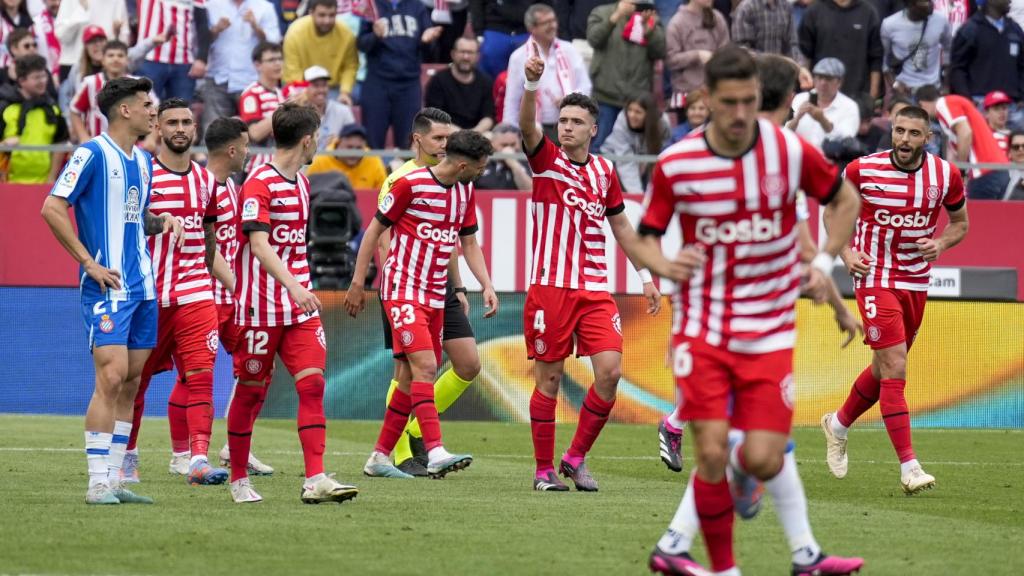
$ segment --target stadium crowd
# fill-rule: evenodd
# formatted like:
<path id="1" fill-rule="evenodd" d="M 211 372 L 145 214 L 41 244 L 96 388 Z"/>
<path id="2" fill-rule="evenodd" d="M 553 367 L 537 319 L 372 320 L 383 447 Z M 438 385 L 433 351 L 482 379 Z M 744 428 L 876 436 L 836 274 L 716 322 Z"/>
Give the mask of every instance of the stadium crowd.
<path id="1" fill-rule="evenodd" d="M 205 129 L 217 117 L 236 116 L 247 122 L 254 145 L 271 146 L 270 114 L 289 98 L 312 104 L 321 115 L 320 150 L 381 149 L 408 145 L 414 114 L 425 105 L 449 111 L 454 125 L 486 133 L 497 151 L 520 151 L 518 112 L 523 90 L 523 62 L 539 53 L 550 71 L 541 80 L 538 120 L 547 136 L 556 137 L 557 104 L 572 91 L 589 94 L 599 103 L 599 124 L 592 151 L 619 156 L 654 155 L 709 119 L 702 90 L 703 67 L 715 50 L 729 43 L 791 58 L 801 66 L 800 89 L 788 126 L 841 164 L 890 146 L 889 117 L 903 105 L 922 102 L 938 126 L 928 150 L 952 160 L 985 164 L 1024 163 L 1024 29 L 1024 1 L 998 0 L 757 0 L 555 1 L 503 0 L 1 0 L 0 5 L 0 138 L 5 145 L 82 143 L 106 128 L 95 97 L 108 79 L 135 74 L 153 79 L 155 99 L 186 98 Z M 0 179 L 18 183 L 51 182 L 66 158 L 62 153 L 19 150 L 0 154 Z M 381 158 L 320 155 L 308 172 L 342 172 L 353 190 L 378 190 L 389 172 Z M 980 168 L 966 174 L 971 198 L 1024 200 L 1023 172 Z M 529 190 L 529 166 L 514 159 L 494 159 L 478 184 L 480 188 Z M 626 192 L 644 191 L 653 164 L 625 159 L 616 163 Z M 152 152 L 159 144 L 155 135 L 144 142 Z M 256 156 L 249 169 L 265 160 Z"/>

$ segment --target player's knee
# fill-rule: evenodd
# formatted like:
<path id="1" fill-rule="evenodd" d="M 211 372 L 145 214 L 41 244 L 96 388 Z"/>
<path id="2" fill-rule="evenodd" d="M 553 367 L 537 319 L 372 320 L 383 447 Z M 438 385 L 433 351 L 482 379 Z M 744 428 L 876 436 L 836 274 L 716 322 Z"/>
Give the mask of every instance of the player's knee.
<path id="1" fill-rule="evenodd" d="M 760 480 L 765 481 L 769 480 L 777 475 L 782 468 L 784 453 L 766 452 L 758 452 L 747 456 L 744 460 L 744 464 L 747 472 Z"/>
<path id="2" fill-rule="evenodd" d="M 127 378 L 127 367 L 111 363 L 97 369 L 96 373 L 97 387 L 104 394 L 109 394 L 114 395 L 119 394 Z"/>
<path id="3" fill-rule="evenodd" d="M 886 354 L 881 360 L 879 368 L 883 379 L 906 379 L 906 356 L 895 354 Z"/>
<path id="4" fill-rule="evenodd" d="M 473 381 L 480 372 L 481 368 L 480 357 L 474 354 L 472 358 L 462 359 L 452 367 L 456 373 L 463 381 Z"/>
<path id="5" fill-rule="evenodd" d="M 612 366 L 595 371 L 595 382 L 600 385 L 602 390 L 610 390 L 614 392 L 621 377 L 621 366 Z"/>
<path id="6" fill-rule="evenodd" d="M 720 475 L 724 475 L 725 468 L 728 462 L 728 451 L 726 446 L 712 445 L 705 444 L 699 446 L 696 452 L 697 465 L 701 472 L 701 476 L 706 480 L 714 482 L 720 480 Z"/>

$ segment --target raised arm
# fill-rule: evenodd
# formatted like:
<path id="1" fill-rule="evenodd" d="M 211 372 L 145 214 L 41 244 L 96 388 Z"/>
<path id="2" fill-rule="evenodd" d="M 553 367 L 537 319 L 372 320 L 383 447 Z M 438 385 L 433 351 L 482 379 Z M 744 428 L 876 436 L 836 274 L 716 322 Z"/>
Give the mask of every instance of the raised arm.
<path id="1" fill-rule="evenodd" d="M 526 82 L 520 106 L 519 119 L 519 125 L 526 150 L 535 150 L 542 139 L 543 135 L 536 121 L 536 99 L 539 81 L 544 72 L 545 65 L 544 61 L 535 55 L 530 55 L 527 60 L 525 66 L 525 72 Z M 530 40 L 533 46 L 532 54 L 540 53 L 537 45 Z"/>

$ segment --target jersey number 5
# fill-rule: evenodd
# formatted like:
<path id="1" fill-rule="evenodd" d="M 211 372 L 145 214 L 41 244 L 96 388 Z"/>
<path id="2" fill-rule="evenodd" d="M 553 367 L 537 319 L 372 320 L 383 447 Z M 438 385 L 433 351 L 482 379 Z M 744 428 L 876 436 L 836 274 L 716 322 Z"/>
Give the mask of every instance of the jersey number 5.
<path id="1" fill-rule="evenodd" d="M 864 301 L 864 307 L 866 316 L 868 319 L 872 319 L 876 317 L 877 313 L 877 307 L 875 301 L 876 296 L 865 296 Z"/>
<path id="2" fill-rule="evenodd" d="M 248 349 L 248 353 L 254 355 L 267 355 L 267 347 L 269 340 L 269 334 L 265 331 L 247 331 L 245 335 L 247 340 Z"/>
<path id="3" fill-rule="evenodd" d="M 415 310 L 411 304 L 405 304 L 391 309 L 392 321 L 394 328 L 399 328 L 405 325 L 412 324 L 415 320 Z"/>

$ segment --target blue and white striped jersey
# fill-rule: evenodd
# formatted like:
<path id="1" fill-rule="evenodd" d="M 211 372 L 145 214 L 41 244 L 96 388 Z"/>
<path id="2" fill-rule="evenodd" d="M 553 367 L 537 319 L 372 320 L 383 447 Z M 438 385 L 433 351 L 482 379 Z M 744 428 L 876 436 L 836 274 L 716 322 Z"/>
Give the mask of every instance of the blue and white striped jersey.
<path id="1" fill-rule="evenodd" d="M 98 263 L 121 273 L 121 289 L 104 291 L 80 269 L 82 301 L 131 301 L 150 300 L 156 297 L 152 263 L 144 228 L 144 217 L 150 201 L 151 155 L 135 146 L 131 156 L 126 155 L 105 132 L 76 149 L 51 190 L 51 195 L 63 198 L 74 206 L 79 239 Z"/>

